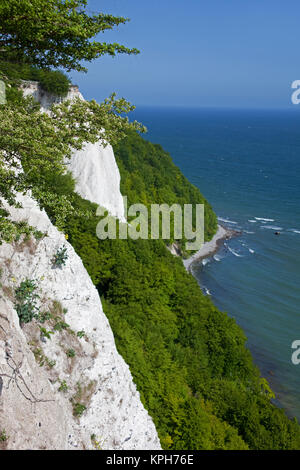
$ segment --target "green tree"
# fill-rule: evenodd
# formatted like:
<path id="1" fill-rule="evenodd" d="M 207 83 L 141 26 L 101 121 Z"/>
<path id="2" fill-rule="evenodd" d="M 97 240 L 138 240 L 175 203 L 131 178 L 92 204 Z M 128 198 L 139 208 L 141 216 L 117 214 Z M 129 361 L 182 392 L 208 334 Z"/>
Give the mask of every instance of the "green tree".
<path id="1" fill-rule="evenodd" d="M 72 212 L 72 201 L 68 196 L 53 189 L 53 178 L 58 182 L 66 173 L 65 161 L 71 156 L 72 149 L 80 150 L 87 141 L 93 143 L 100 141 L 105 146 L 109 143 L 113 145 L 131 129 L 144 131 L 143 126 L 136 122 L 130 123 L 124 115 L 135 108 L 123 98 L 119 99 L 113 94 L 101 104 L 79 100 L 67 101 L 52 107 L 49 115 L 40 112 L 39 105 L 30 98 L 25 99 L 18 89 L 18 79 L 34 78 L 40 81 L 44 89 L 62 96 L 69 90 L 68 78 L 56 71 L 49 69 L 61 67 L 70 70 L 86 70 L 81 64 L 82 60 L 91 61 L 105 54 L 114 55 L 118 53 L 136 54 L 137 50 L 114 44 L 102 43 L 90 40 L 97 34 L 127 21 L 127 19 L 110 15 L 98 14 L 88 15 L 87 0 L 5 0 L 0 3 L 0 77 L 7 82 L 7 104 L 0 107 L 0 196 L 11 206 L 18 207 L 17 193 L 25 193 L 29 190 L 42 208 L 46 208 L 53 222 L 62 230 L 68 214 Z M 20 231 L 25 230 L 28 234 L 28 228 L 12 223 L 0 202 L 0 240 L 10 241 L 20 236 Z"/>
<path id="2" fill-rule="evenodd" d="M 136 48 L 131 49 L 117 43 L 108 43 L 92 40 L 97 34 L 113 28 L 128 21 L 128 18 L 118 17 L 107 14 L 99 13 L 91 15 L 87 13 L 87 0 L 2 0 L 0 6 L 0 58 L 16 62 L 24 61 L 42 68 L 64 68 L 68 70 L 86 71 L 85 67 L 80 62 L 84 60 L 89 62 L 106 54 L 114 56 L 118 53 L 135 54 L 140 53 Z"/>
<path id="3" fill-rule="evenodd" d="M 63 194 L 58 194 L 53 184 L 53 174 L 58 177 L 66 173 L 65 159 L 70 157 L 73 149 L 81 149 L 85 142 L 94 142 L 101 141 L 104 146 L 109 142 L 113 144 L 117 142 L 129 128 L 144 129 L 137 122 L 129 123 L 128 119 L 119 115 L 128 112 L 134 108 L 124 99 L 116 100 L 113 94 L 110 98 L 99 104 L 94 101 L 89 102 L 78 99 L 72 102 L 66 101 L 52 107 L 50 115 L 40 112 L 39 107 L 31 97 L 25 99 L 21 97 L 0 107 L 0 194 L 10 205 L 18 207 L 17 193 L 25 193 L 29 190 L 42 207 L 47 207 L 53 220 L 59 228 L 63 229 L 65 217 L 72 211 L 72 200 Z M 12 240 L 16 235 L 16 226 L 3 216 L 0 220 L 0 239 Z"/>

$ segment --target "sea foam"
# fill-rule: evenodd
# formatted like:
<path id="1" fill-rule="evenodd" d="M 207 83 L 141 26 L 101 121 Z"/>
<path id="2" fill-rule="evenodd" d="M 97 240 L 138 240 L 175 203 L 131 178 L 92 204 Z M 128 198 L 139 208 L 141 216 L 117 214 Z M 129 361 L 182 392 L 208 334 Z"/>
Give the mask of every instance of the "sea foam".
<path id="1" fill-rule="evenodd" d="M 274 219 L 262 218 L 255 217 L 256 220 L 259 221 L 268 222 L 272 222 L 276 221 Z"/>
<path id="2" fill-rule="evenodd" d="M 219 221 L 231 224 L 237 225 L 237 222 L 229 220 L 230 219 L 226 219 L 224 218 L 218 217 L 218 219 Z"/>
<path id="3" fill-rule="evenodd" d="M 244 257 L 238 253 L 228 246 L 228 249 L 234 256 L 239 257 Z"/>
<path id="4" fill-rule="evenodd" d="M 269 225 L 265 225 L 261 227 L 261 228 L 265 229 L 269 229 L 279 231 L 280 231 L 284 229 L 281 227 Z"/>

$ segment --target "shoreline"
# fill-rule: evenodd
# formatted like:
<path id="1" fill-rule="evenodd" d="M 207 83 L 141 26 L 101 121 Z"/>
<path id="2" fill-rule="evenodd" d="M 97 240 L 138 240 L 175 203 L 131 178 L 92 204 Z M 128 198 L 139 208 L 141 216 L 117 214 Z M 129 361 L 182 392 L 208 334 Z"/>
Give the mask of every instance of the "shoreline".
<path id="1" fill-rule="evenodd" d="M 225 227 L 219 224 L 218 225 L 218 229 L 216 233 L 213 238 L 209 241 L 204 243 L 200 250 L 199 250 L 187 259 L 183 259 L 183 263 L 187 271 L 191 273 L 191 268 L 193 263 L 195 262 L 211 256 L 215 254 L 220 248 L 225 240 L 228 240 L 242 233 Z"/>

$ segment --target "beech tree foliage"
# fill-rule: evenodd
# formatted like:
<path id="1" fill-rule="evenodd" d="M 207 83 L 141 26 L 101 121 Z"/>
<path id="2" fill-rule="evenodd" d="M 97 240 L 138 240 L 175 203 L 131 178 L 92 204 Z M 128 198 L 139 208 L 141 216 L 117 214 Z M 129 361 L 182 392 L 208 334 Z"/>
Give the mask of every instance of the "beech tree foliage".
<path id="1" fill-rule="evenodd" d="M 130 123 L 128 118 L 119 115 L 131 111 L 134 107 L 123 99 L 117 100 L 114 94 L 99 105 L 94 101 L 84 101 L 77 99 L 71 102 L 67 100 L 51 107 L 51 114 L 41 113 L 38 104 L 30 97 L 24 98 L 17 94 L 18 98 L 0 107 L 0 198 L 4 198 L 11 206 L 19 207 L 17 193 L 25 194 L 30 190 L 32 195 L 39 203 L 41 207 L 49 206 L 57 213 L 56 225 L 63 230 L 65 217 L 72 211 L 72 200 L 58 195 L 48 176 L 55 174 L 57 177 L 66 173 L 66 162 L 71 156 L 73 150 L 81 150 L 85 142 L 95 143 L 100 140 L 105 147 L 109 141 L 112 145 L 123 137 L 128 129 L 144 130 L 143 126 L 136 122 Z M 0 236 L 8 241 L 15 236 L 15 225 L 3 218 L 0 221 Z"/>
<path id="2" fill-rule="evenodd" d="M 234 319 L 217 309 L 208 296 L 204 296 L 195 278 L 187 272 L 180 258 L 172 255 L 166 248 L 164 240 L 97 239 L 96 228 L 99 218 L 83 218 L 77 215 L 83 206 L 89 205 L 91 211 L 95 205 L 78 197 L 76 201 L 77 212 L 68 218 L 67 227 L 70 242 L 82 260 L 101 297 L 103 307 L 112 328 L 118 350 L 129 366 L 142 401 L 154 421 L 163 448 L 174 450 L 241 450 L 300 449 L 300 427 L 296 420 L 289 420 L 284 411 L 273 404 L 274 395 L 267 381 L 261 377 L 246 346 L 246 337 Z M 198 190 L 189 183 L 160 146 L 147 142 L 134 132 L 130 136 L 117 144 L 115 152 L 121 175 L 121 191 L 127 195 L 130 204 L 141 201 L 146 205 L 164 200 L 181 204 L 203 202 L 203 197 Z M 206 212 L 212 212 L 207 229 L 212 232 L 215 226 L 215 216 L 207 204 Z M 63 189 L 66 195 L 66 184 Z"/>
<path id="3" fill-rule="evenodd" d="M 67 100 L 59 104 L 53 105 L 49 114 L 41 113 L 39 104 L 31 98 L 24 98 L 19 88 L 19 79 L 34 76 L 52 80 L 53 69 L 60 68 L 83 71 L 82 60 L 91 61 L 105 54 L 114 55 L 118 53 L 136 54 L 138 49 L 130 49 L 118 44 L 108 44 L 91 40 L 97 34 L 129 21 L 127 19 L 101 13 L 89 15 L 87 11 L 87 2 L 83 0 L 2 0 L 0 4 L 0 78 L 6 82 L 7 100 L 6 104 L 0 106 L 0 199 L 0 240 L 12 241 L 22 233 L 28 234 L 28 226 L 11 223 L 7 211 L 3 209 L 3 201 L 14 207 L 19 207 L 18 193 L 25 194 L 29 191 L 42 208 L 46 207 L 55 215 L 54 220 L 59 229 L 63 229 L 66 217 L 73 209 L 72 200 L 63 195 L 59 195 L 53 185 L 53 174 L 57 182 L 62 175 L 66 175 L 66 162 L 74 150 L 80 150 L 86 142 L 94 143 L 100 140 L 104 146 L 108 143 L 113 144 L 122 139 L 128 130 L 133 129 L 144 132 L 144 127 L 136 122 L 130 123 L 125 115 L 135 108 L 123 98 L 117 100 L 115 92 L 101 104 L 77 99 L 71 102 Z"/>
<path id="4" fill-rule="evenodd" d="M 103 13 L 91 14 L 87 13 L 87 0 L 1 0 L 0 7 L 0 57 L 5 60 L 24 61 L 42 68 L 63 68 L 67 70 L 87 71 L 80 61 L 92 61 L 106 54 L 113 56 L 119 53 L 132 54 L 140 53 L 136 48 L 129 48 L 117 43 L 109 43 L 92 40 L 99 32 L 104 32 L 127 22 L 128 18 L 118 17 Z"/>

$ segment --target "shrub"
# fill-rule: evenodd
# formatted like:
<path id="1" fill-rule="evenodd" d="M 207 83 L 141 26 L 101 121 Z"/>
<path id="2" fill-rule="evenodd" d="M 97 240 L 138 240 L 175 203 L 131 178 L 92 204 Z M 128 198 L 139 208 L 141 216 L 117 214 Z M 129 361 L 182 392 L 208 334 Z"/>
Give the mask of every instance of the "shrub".
<path id="1" fill-rule="evenodd" d="M 46 366 L 47 367 L 52 368 L 56 365 L 56 361 L 54 360 L 49 359 L 47 356 L 45 356 L 41 348 L 39 348 L 35 347 L 32 351 L 36 360 L 40 367 Z"/>
<path id="2" fill-rule="evenodd" d="M 67 392 L 68 388 L 68 386 L 65 380 L 64 380 L 60 382 L 60 388 L 59 386 L 58 391 L 65 393 Z"/>
<path id="3" fill-rule="evenodd" d="M 82 415 L 86 409 L 86 406 L 80 403 L 77 403 L 73 404 L 73 415 L 77 417 L 83 416 Z"/>
<path id="4" fill-rule="evenodd" d="M 52 261 L 54 266 L 60 267 L 66 264 L 66 260 L 68 259 L 67 249 L 64 245 L 63 247 L 59 248 L 53 257 L 53 259 Z"/>
<path id="5" fill-rule="evenodd" d="M 40 327 L 41 335 L 44 339 L 45 338 L 51 339 L 51 335 L 55 334 L 54 333 L 53 331 L 47 331 L 46 328 L 44 328 L 40 326 L 39 329 Z"/>
<path id="6" fill-rule="evenodd" d="M 36 240 L 38 241 L 42 239 L 45 235 L 43 232 L 36 230 L 34 230 L 33 234 Z"/>
<path id="7" fill-rule="evenodd" d="M 72 349 L 68 349 L 66 352 L 67 356 L 71 358 L 75 357 L 76 354 L 74 350 Z"/>
<path id="8" fill-rule="evenodd" d="M 40 84 L 43 89 L 49 93 L 56 95 L 60 97 L 65 97 L 69 91 L 70 85 L 70 81 L 67 76 L 63 73 L 59 71 L 37 70 L 37 80 Z"/>
<path id="9" fill-rule="evenodd" d="M 8 437 L 5 430 L 2 430 L 0 434 L 0 442 L 4 442 L 8 440 Z"/>
<path id="10" fill-rule="evenodd" d="M 27 323 L 31 322 L 33 318 L 38 318 L 38 313 L 37 300 L 39 296 L 36 292 L 37 286 L 34 280 L 27 279 L 21 282 L 20 286 L 15 290 L 15 300 L 16 298 L 15 307 L 21 323 Z"/>
<path id="11" fill-rule="evenodd" d="M 77 332 L 77 337 L 82 338 L 85 336 L 85 331 L 83 330 Z"/>
<path id="12" fill-rule="evenodd" d="M 54 326 L 54 330 L 56 331 L 60 331 L 68 329 L 70 325 L 69 325 L 63 321 L 58 321 Z"/>
<path id="13" fill-rule="evenodd" d="M 50 360 L 49 358 L 45 357 L 46 362 L 48 366 L 49 367 L 51 368 L 55 366 L 56 365 L 56 361 L 54 360 Z"/>
<path id="14" fill-rule="evenodd" d="M 51 313 L 49 312 L 40 312 L 37 317 L 38 318 L 36 318 L 38 322 L 43 324 L 44 323 L 49 320 L 50 320 L 51 316 Z"/>
<path id="15" fill-rule="evenodd" d="M 60 97 L 66 96 L 70 87 L 70 80 L 62 71 L 54 71 L 42 69 L 39 69 L 28 64 L 22 63 L 13 63 L 4 61 L 0 61 L 0 76 L 5 77 L 14 82 L 21 80 L 29 80 L 38 81 L 44 91 Z"/>

